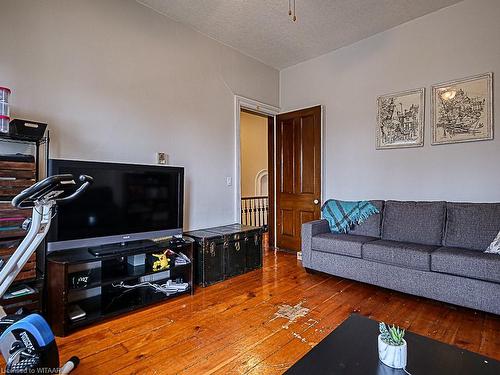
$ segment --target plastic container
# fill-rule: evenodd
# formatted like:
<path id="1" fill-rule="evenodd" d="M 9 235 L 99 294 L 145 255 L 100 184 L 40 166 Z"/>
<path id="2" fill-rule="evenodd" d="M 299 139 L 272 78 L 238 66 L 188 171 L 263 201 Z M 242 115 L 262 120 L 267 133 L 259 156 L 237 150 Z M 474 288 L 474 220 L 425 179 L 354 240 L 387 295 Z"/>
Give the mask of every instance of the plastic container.
<path id="1" fill-rule="evenodd" d="M 10 119 L 8 116 L 0 115 L 0 133 L 7 134 L 9 133 L 9 125 Z"/>
<path id="2" fill-rule="evenodd" d="M 0 102 L 0 115 L 5 116 L 10 116 L 10 113 L 9 104 L 4 102 Z"/>
<path id="3" fill-rule="evenodd" d="M 8 88 L 4 87 L 0 87 L 0 102 L 9 103 L 9 99 L 11 92 L 12 91 Z"/>
<path id="4" fill-rule="evenodd" d="M 9 125 L 9 133 L 11 137 L 32 141 L 39 141 L 43 136 L 47 127 L 47 124 L 26 120 L 17 119 L 13 119 Z"/>

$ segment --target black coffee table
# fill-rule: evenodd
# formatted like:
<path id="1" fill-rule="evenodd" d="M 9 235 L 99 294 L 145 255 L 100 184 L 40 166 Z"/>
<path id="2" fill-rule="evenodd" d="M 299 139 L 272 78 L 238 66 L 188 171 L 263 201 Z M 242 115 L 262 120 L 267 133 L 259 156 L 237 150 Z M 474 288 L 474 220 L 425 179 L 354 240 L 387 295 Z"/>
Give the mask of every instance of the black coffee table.
<path id="1" fill-rule="evenodd" d="M 378 356 L 377 338 L 378 334 L 378 322 L 357 314 L 353 314 L 288 370 L 285 374 L 312 374 L 317 375 L 330 374 L 368 375 L 372 374 L 381 375 L 405 374 L 404 370 L 397 370 L 386 366 L 379 361 Z M 408 345 L 408 360 L 407 371 L 413 375 L 460 375 L 500 375 L 500 362 L 480 355 L 409 332 L 404 335 Z"/>

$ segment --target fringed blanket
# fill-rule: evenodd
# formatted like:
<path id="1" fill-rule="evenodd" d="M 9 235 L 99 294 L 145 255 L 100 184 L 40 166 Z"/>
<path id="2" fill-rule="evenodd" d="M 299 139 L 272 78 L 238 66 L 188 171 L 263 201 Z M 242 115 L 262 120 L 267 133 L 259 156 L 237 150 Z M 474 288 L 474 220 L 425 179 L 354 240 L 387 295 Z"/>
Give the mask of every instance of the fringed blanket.
<path id="1" fill-rule="evenodd" d="M 328 221 L 331 232 L 338 233 L 347 233 L 352 226 L 356 224 L 360 224 L 372 215 L 379 213 L 379 211 L 370 201 L 343 201 L 331 199 L 324 203 L 321 209 L 324 218 Z"/>

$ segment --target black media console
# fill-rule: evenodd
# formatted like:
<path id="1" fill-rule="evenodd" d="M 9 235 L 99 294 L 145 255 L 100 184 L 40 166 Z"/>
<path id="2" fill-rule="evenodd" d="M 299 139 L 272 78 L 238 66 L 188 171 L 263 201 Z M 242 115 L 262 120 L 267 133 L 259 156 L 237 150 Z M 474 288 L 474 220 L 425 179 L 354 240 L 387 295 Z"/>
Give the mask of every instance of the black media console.
<path id="1" fill-rule="evenodd" d="M 193 277 L 193 240 L 185 237 L 183 241 L 170 240 L 161 242 L 148 241 L 139 246 L 135 244 L 115 247 L 105 246 L 98 248 L 81 248 L 55 252 L 47 255 L 47 269 L 48 277 L 46 309 L 46 316 L 55 334 L 59 336 L 64 336 L 80 328 L 113 316 L 138 309 L 147 305 L 194 292 Z M 167 294 L 156 290 L 152 286 L 130 287 L 138 284 L 147 282 L 158 285 L 168 284 L 171 288 L 187 287 L 186 289 Z M 168 256 L 162 257 L 167 249 L 177 254 L 183 253 L 184 257 L 167 252 Z"/>

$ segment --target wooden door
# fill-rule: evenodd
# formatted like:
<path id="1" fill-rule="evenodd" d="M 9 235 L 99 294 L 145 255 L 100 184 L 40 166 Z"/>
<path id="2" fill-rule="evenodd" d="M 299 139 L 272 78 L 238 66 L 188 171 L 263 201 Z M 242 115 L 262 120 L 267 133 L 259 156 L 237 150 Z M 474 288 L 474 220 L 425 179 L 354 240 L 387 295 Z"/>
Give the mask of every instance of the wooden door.
<path id="1" fill-rule="evenodd" d="M 276 138 L 276 173 L 277 189 L 276 200 L 277 222 L 277 244 L 278 248 L 300 251 L 301 243 L 301 224 L 320 218 L 321 174 L 321 106 L 310 108 L 283 114 L 277 115 Z"/>

